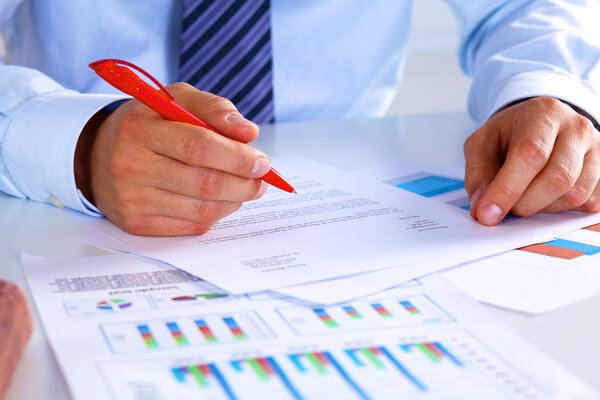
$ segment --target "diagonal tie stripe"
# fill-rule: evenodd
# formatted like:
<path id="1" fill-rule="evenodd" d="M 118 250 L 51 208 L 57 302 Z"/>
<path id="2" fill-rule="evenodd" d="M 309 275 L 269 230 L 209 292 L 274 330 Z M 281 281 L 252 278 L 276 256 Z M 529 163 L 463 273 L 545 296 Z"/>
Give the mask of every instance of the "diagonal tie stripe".
<path id="1" fill-rule="evenodd" d="M 180 61 L 180 80 L 188 82 L 201 90 L 208 91 L 230 99 L 245 117 L 257 123 L 272 122 L 274 118 L 273 105 L 271 41 L 270 28 L 270 7 L 269 0 L 185 0 L 184 5 Z"/>

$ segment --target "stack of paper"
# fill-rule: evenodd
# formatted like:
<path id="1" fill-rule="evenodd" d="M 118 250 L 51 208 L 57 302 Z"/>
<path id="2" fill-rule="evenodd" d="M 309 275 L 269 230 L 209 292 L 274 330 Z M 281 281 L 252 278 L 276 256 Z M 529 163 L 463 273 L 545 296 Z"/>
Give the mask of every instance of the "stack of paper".
<path id="1" fill-rule="evenodd" d="M 83 218 L 97 230 L 77 237 L 95 245 L 131 253 L 153 261 L 122 255 L 59 262 L 24 256 L 24 266 L 41 315 L 72 393 L 78 398 L 90 398 L 90 387 L 98 398 L 275 398 L 451 398 L 593 398 L 593 394 L 574 378 L 486 315 L 480 307 L 448 282 L 446 278 L 478 300 L 532 313 L 544 312 L 599 292 L 593 283 L 600 273 L 600 217 L 582 213 L 539 214 L 528 218 L 509 217 L 496 227 L 485 227 L 470 219 L 461 170 L 413 163 L 399 163 L 352 174 L 297 157 L 275 161 L 299 193 L 293 196 L 272 188 L 262 199 L 246 203 L 237 213 L 220 221 L 209 233 L 198 237 L 152 238 L 127 234 L 105 219 Z M 535 285 L 536 297 L 529 295 Z M 559 291 L 554 283 L 563 282 Z"/>

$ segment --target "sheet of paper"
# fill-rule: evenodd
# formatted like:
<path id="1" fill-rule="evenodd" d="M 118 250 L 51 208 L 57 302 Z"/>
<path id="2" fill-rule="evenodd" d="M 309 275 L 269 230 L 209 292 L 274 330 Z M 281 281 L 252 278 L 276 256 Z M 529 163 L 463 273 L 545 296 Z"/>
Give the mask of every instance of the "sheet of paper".
<path id="1" fill-rule="evenodd" d="M 404 280 L 544 239 L 547 232 L 535 228 L 535 220 L 523 219 L 491 229 L 483 227 L 471 220 L 462 209 L 433 201 L 389 185 L 361 178 L 343 171 L 301 158 L 277 159 L 278 167 L 300 193 L 294 196 L 273 188 L 259 201 L 245 203 L 239 211 L 221 221 L 203 236 L 171 238 L 149 238 L 127 234 L 106 220 L 96 219 L 92 223 L 97 230 L 127 246 L 140 255 L 164 261 L 194 274 L 234 293 L 245 293 L 288 286 L 424 261 L 429 261 L 416 273 L 404 273 L 401 267 L 396 272 Z"/>
<path id="2" fill-rule="evenodd" d="M 533 314 L 545 313 L 600 293 L 600 223 L 562 236 L 556 240 L 515 250 L 445 271 L 444 276 L 475 299 L 484 302 L 502 307 Z"/>
<path id="3" fill-rule="evenodd" d="M 528 345 L 509 329 L 484 313 L 481 306 L 463 294 L 437 274 L 359 301 L 328 307 L 311 307 L 261 293 L 249 296 L 230 295 L 180 270 L 126 255 L 117 255 L 55 261 L 23 254 L 23 267 L 52 348 L 74 399 L 182 399 L 199 398 L 222 399 L 431 399 L 486 399 L 595 398 L 595 394 L 577 379 L 546 356 Z"/>
<path id="4" fill-rule="evenodd" d="M 584 258 L 566 259 L 516 251 L 479 261 L 453 269 L 446 273 L 447 278 L 478 300 L 508 308 L 533 313 L 549 311 L 600 292 L 600 288 L 597 284 L 600 265 L 600 258 L 594 257 L 595 251 L 591 247 Z M 361 177 L 376 179 L 459 209 L 467 215 L 469 206 L 468 197 L 464 189 L 463 169 L 411 162 L 401 162 L 356 172 Z M 309 301 L 329 303 L 350 300 L 356 292 L 358 298 L 406 281 L 404 274 L 409 271 L 403 267 L 401 274 L 399 269 L 393 268 L 317 283 L 277 289 L 278 292 Z M 556 214 L 540 214 L 523 219 L 510 216 L 500 225 L 532 230 L 549 241 L 561 234 L 600 222 L 600 215 L 571 212 Z M 595 233 L 588 230 L 577 234 L 583 244 L 600 245 Z M 431 266 L 430 262 L 412 264 L 409 268 L 428 270 Z M 526 228 L 521 228 L 518 223 L 525 219 L 532 223 Z M 350 293 L 344 287 L 360 288 Z"/>

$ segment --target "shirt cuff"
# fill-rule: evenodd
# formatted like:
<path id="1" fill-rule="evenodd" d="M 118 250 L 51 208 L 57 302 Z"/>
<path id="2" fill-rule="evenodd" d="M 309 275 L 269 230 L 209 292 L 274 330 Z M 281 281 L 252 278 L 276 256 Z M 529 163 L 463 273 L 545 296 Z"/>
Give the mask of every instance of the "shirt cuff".
<path id="1" fill-rule="evenodd" d="M 124 96 L 83 94 L 67 90 L 60 90 L 37 96 L 22 104 L 13 116 L 5 138 L 3 149 L 5 165 L 15 186 L 27 197 L 36 201 L 51 203 L 60 207 L 65 206 L 90 215 L 101 216 L 97 208 L 87 201 L 76 187 L 74 172 L 74 157 L 76 145 L 81 131 L 92 116 L 109 104 L 121 100 Z"/>
<path id="2" fill-rule="evenodd" d="M 489 89 L 487 98 L 480 99 L 476 97 L 476 92 L 472 91 L 469 98 L 469 109 L 472 115 L 478 122 L 483 123 L 499 110 L 509 104 L 521 99 L 533 97 L 553 97 L 576 106 L 587 112 L 596 122 L 600 122 L 600 97 L 595 89 L 590 84 L 571 76 L 543 71 L 537 71 L 520 74 L 492 85 Z"/>

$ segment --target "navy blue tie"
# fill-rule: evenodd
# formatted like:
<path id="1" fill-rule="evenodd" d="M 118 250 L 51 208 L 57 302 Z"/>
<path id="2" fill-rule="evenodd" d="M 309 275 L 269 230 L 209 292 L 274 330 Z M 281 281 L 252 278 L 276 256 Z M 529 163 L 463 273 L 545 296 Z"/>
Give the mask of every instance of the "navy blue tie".
<path id="1" fill-rule="evenodd" d="M 270 7 L 269 0 L 184 0 L 180 62 L 180 80 L 187 82 L 201 90 L 210 92 L 229 99 L 233 102 L 243 116 L 256 123 L 274 122 L 271 38 L 270 29 Z"/>

